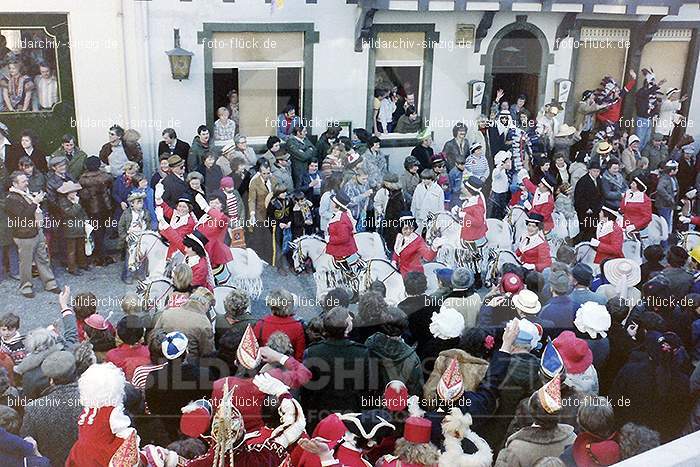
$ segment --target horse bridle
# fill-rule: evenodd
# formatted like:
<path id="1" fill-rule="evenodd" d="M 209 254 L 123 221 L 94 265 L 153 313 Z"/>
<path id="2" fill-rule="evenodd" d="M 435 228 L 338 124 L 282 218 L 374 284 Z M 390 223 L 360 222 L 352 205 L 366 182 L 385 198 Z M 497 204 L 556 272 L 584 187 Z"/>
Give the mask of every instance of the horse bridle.
<path id="1" fill-rule="evenodd" d="M 292 247 L 294 250 L 294 255 L 296 255 L 299 262 L 300 268 L 301 271 L 304 258 L 304 255 L 302 249 L 302 238 L 316 238 L 320 241 L 324 241 L 318 237 L 312 236 L 307 236 L 305 237 L 299 237 L 297 240 L 290 242 L 290 246 L 293 245 Z M 325 250 L 323 254 L 322 252 L 318 257 L 314 259 L 309 256 L 307 256 L 312 262 L 316 262 L 325 252 Z"/>
<path id="2" fill-rule="evenodd" d="M 151 250 L 155 247 L 156 243 L 154 242 L 152 246 L 143 254 L 140 254 L 141 239 L 147 234 L 155 236 L 155 232 L 145 231 L 145 232 L 129 234 L 136 238 L 135 253 L 135 261 L 134 261 L 137 265 L 141 265 L 148 256 Z"/>

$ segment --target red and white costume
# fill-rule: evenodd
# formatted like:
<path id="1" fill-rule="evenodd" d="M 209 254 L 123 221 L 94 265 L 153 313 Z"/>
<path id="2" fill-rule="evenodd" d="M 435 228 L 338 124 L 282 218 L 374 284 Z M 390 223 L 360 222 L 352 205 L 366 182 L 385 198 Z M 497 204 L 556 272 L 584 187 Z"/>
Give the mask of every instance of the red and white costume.
<path id="1" fill-rule="evenodd" d="M 485 236 L 488 229 L 486 218 L 486 204 L 482 194 L 477 194 L 466 199 L 462 206 L 462 212 L 463 216 L 461 234 L 461 239 L 465 241 L 473 241 L 481 239 Z"/>
<path id="2" fill-rule="evenodd" d="M 404 277 L 410 272 L 424 272 L 422 260 L 428 262 L 435 259 L 437 252 L 428 247 L 423 238 L 413 231 L 408 237 L 404 237 L 401 233 L 397 234 L 392 260 L 397 264 L 400 272 Z"/>
<path id="3" fill-rule="evenodd" d="M 552 215 L 555 205 L 555 199 L 549 191 L 542 192 L 538 188 L 529 178 L 523 179 L 523 183 L 527 189 L 533 196 L 531 207 L 528 212 L 532 214 L 536 213 L 542 215 L 544 219 L 544 229 L 546 233 L 553 229 L 554 225 Z"/>
<path id="4" fill-rule="evenodd" d="M 623 213 L 623 230 L 632 225 L 634 231 L 640 231 L 644 229 L 651 223 L 652 217 L 652 205 L 651 200 L 647 194 L 641 191 L 633 192 L 629 189 L 625 194 L 621 201 L 620 208 L 620 212 Z"/>
<path id="5" fill-rule="evenodd" d="M 516 255 L 526 268 L 535 270 L 541 272 L 552 264 L 550 247 L 542 232 L 538 231 L 535 235 L 529 236 L 527 233 L 522 236 L 520 243 L 516 251 Z"/>
<path id="6" fill-rule="evenodd" d="M 210 281 L 208 261 L 206 257 L 201 257 L 196 254 L 192 256 L 186 256 L 185 262 L 192 270 L 192 287 L 205 287 L 213 291 L 214 284 Z M 185 255 L 185 247 L 183 241 L 185 236 L 180 236 L 179 232 L 171 227 L 161 230 L 161 235 L 169 241 L 169 248 L 173 248 L 180 251 Z"/>
<path id="7" fill-rule="evenodd" d="M 328 242 L 326 248 L 326 253 L 332 256 L 337 260 L 342 260 L 354 254 L 358 251 L 354 238 L 354 226 L 350 215 L 345 211 L 337 211 L 329 221 L 328 230 Z"/>
<path id="8" fill-rule="evenodd" d="M 229 225 L 230 218 L 217 209 L 209 209 L 208 212 L 201 217 L 196 228 L 200 232 L 209 240 L 205 245 L 205 249 L 209 257 L 212 267 L 216 267 L 220 265 L 229 263 L 233 258 L 230 248 L 224 242 L 225 235 Z"/>
<path id="9" fill-rule="evenodd" d="M 169 223 L 169 229 L 160 230 L 160 234 L 170 242 L 167 254 L 167 258 L 170 258 L 174 252 L 181 248 L 173 244 L 173 239 L 179 239 L 179 243 L 181 244 L 184 237 L 193 232 L 196 222 L 194 217 L 191 213 L 181 216 L 166 203 L 163 203 L 159 205 L 163 210 L 164 217 Z M 167 236 L 165 233 L 166 230 L 170 231 Z"/>
<path id="10" fill-rule="evenodd" d="M 597 247 L 597 251 L 595 256 L 594 263 L 599 264 L 605 259 L 620 258 L 624 258 L 623 249 L 623 232 L 621 227 L 615 221 L 610 220 L 598 224 L 596 232 L 596 238 L 600 243 Z"/>

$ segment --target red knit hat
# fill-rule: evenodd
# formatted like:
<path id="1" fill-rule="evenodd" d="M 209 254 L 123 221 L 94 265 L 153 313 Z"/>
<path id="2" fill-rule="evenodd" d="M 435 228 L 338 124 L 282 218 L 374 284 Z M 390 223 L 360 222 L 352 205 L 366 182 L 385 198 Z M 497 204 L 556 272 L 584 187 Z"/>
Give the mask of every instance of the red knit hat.
<path id="1" fill-rule="evenodd" d="M 407 407 L 409 395 L 406 385 L 402 381 L 396 380 L 392 380 L 386 386 L 383 396 L 386 409 L 392 412 L 399 412 L 403 410 Z"/>
<path id="2" fill-rule="evenodd" d="M 407 418 L 405 423 L 403 437 L 408 441 L 415 444 L 422 444 L 430 442 L 432 424 L 430 420 L 420 417 L 410 416 L 412 417 Z"/>
<path id="3" fill-rule="evenodd" d="M 572 331 L 563 331 L 553 342 L 561 356 L 568 374 L 582 374 L 592 363 L 593 359 L 593 355 L 586 341 L 576 337 Z"/>
<path id="4" fill-rule="evenodd" d="M 519 292 L 523 289 L 523 282 L 521 278 L 517 274 L 513 273 L 505 273 L 501 280 L 501 287 L 503 292 L 515 294 Z"/>
<path id="5" fill-rule="evenodd" d="M 223 177 L 220 182 L 220 188 L 232 188 L 234 187 L 234 183 L 232 177 Z"/>

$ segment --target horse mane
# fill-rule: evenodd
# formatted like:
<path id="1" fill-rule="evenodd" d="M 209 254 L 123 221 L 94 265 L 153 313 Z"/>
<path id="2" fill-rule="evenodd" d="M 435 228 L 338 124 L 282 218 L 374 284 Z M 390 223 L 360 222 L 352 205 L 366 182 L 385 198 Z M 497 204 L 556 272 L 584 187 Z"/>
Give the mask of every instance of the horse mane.
<path id="1" fill-rule="evenodd" d="M 157 232 L 152 230 L 146 230 L 144 231 L 132 234 L 135 238 L 139 236 L 146 236 L 144 235 L 154 236 L 161 241 L 162 244 L 167 247 L 169 246 L 169 242 L 167 239 Z"/>
<path id="2" fill-rule="evenodd" d="M 327 244 L 326 240 L 320 236 L 316 234 L 312 234 L 308 235 L 303 235 L 294 240 L 298 240 L 300 242 L 305 239 L 315 239 Z"/>

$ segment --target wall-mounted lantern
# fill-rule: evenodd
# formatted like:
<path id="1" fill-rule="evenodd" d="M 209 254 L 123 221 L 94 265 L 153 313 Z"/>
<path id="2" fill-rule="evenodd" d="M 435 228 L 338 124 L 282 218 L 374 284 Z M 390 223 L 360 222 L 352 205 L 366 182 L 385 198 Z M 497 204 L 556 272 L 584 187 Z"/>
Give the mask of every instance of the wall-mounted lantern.
<path id="1" fill-rule="evenodd" d="M 556 102 L 561 103 L 566 103 L 568 100 L 573 86 L 571 80 L 562 78 L 555 80 L 555 98 Z"/>
<path id="2" fill-rule="evenodd" d="M 174 79 L 181 80 L 190 78 L 189 77 L 191 61 L 194 54 L 191 52 L 180 47 L 180 38 L 179 29 L 174 29 L 174 48 L 165 52 L 169 59 L 172 77 Z"/>
<path id="3" fill-rule="evenodd" d="M 468 97 L 467 108 L 473 108 L 481 106 L 484 97 L 485 87 L 485 82 L 478 80 L 472 80 L 468 82 Z"/>

